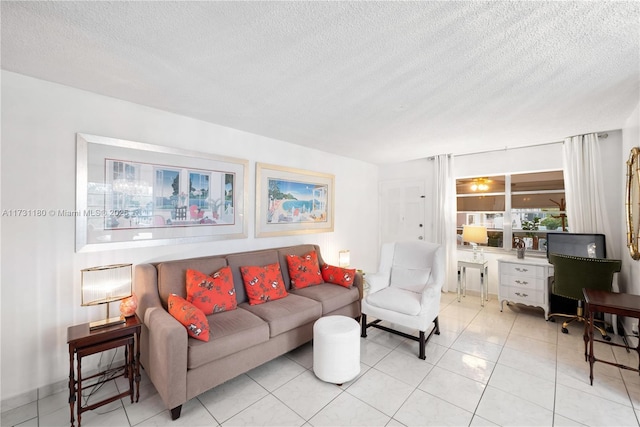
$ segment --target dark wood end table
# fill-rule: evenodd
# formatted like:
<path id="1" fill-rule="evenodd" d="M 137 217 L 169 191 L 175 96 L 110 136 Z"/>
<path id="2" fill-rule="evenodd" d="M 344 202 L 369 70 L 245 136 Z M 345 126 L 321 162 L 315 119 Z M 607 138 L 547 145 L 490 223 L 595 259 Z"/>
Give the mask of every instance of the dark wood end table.
<path id="1" fill-rule="evenodd" d="M 71 421 L 71 427 L 74 427 L 74 406 L 77 401 L 77 413 L 78 427 L 81 425 L 81 414 L 86 411 L 94 409 L 129 395 L 134 403 L 134 380 L 136 385 L 135 396 L 135 401 L 139 401 L 140 370 L 139 372 L 141 323 L 136 315 L 127 318 L 125 323 L 101 328 L 91 331 L 88 323 L 69 327 L 67 332 L 68 338 L 70 364 L 69 379 L 69 398 Z M 110 369 L 82 379 L 81 367 L 82 357 L 123 346 L 125 350 L 125 365 Z M 82 389 L 83 381 L 96 380 L 91 386 L 93 386 L 114 380 L 122 375 L 129 380 L 129 390 L 86 406 L 82 406 Z M 77 380 L 75 375 L 74 362 L 77 357 Z M 108 373 L 107 378 L 102 376 Z"/>
<path id="2" fill-rule="evenodd" d="M 600 342 L 614 346 L 628 348 L 628 346 L 603 340 L 594 340 L 593 328 L 594 313 L 607 313 L 640 319 L 640 295 L 620 293 L 589 289 L 584 288 L 583 293 L 586 304 L 586 311 L 589 321 L 585 323 L 584 337 L 585 345 L 585 359 L 589 361 L 590 365 L 590 378 L 591 386 L 593 383 L 593 366 L 595 362 L 602 362 L 623 369 L 634 371 L 640 373 L 640 361 L 637 369 L 625 365 L 598 359 L 594 356 L 593 345 L 594 342 Z M 640 341 L 635 349 L 640 357 Z"/>

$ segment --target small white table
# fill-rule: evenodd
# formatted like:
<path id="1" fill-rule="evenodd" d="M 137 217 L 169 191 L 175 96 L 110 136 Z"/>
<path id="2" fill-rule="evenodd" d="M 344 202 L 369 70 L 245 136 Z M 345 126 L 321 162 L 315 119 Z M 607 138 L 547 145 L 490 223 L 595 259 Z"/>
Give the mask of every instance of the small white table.
<path id="1" fill-rule="evenodd" d="M 488 292 L 485 286 L 485 281 L 488 281 L 488 260 L 458 260 L 458 275 L 457 298 L 458 302 L 460 302 L 462 296 L 466 296 L 466 268 L 474 268 L 479 270 L 480 274 L 480 286 L 481 306 L 485 307 L 483 302 L 488 301 Z"/>

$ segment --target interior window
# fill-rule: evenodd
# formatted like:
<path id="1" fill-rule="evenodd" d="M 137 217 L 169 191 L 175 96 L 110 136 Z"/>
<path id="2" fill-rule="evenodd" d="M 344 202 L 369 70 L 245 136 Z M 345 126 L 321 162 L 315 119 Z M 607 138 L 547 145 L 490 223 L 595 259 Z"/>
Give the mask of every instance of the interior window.
<path id="1" fill-rule="evenodd" d="M 522 239 L 529 250 L 546 251 L 546 232 L 551 231 L 568 231 L 569 224 L 566 216 L 564 180 L 562 171 L 547 171 L 542 172 L 463 178 L 456 180 L 457 194 L 457 223 L 458 245 L 467 245 L 462 239 L 462 229 L 464 225 L 483 225 L 487 227 L 488 243 L 482 246 L 509 249 L 514 248 L 517 240 Z"/>

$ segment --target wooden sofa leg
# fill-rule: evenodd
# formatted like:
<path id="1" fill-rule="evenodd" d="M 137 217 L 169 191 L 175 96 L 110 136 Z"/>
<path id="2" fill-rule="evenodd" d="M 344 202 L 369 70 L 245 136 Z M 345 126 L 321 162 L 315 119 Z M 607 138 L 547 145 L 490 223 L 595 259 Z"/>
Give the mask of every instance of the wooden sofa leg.
<path id="1" fill-rule="evenodd" d="M 422 361 L 426 359 L 425 349 L 426 345 L 425 332 L 423 331 L 419 331 L 419 357 Z"/>
<path id="2" fill-rule="evenodd" d="M 366 314 L 362 313 L 361 316 L 361 337 L 366 338 L 367 336 L 366 330 L 367 328 L 367 323 Z"/>
<path id="3" fill-rule="evenodd" d="M 440 335 L 439 324 L 439 320 L 437 316 L 434 320 L 435 328 L 434 327 L 436 336 L 437 335 Z"/>
<path id="4" fill-rule="evenodd" d="M 172 420 L 174 421 L 180 417 L 182 405 L 180 405 L 170 410 Z"/>

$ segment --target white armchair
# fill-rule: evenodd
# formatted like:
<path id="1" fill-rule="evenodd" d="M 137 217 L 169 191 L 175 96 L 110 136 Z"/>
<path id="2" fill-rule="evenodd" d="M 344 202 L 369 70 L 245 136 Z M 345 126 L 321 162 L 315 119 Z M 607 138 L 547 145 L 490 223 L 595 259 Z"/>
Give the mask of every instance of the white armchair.
<path id="1" fill-rule="evenodd" d="M 434 333 L 440 335 L 438 317 L 440 306 L 441 291 L 445 280 L 445 252 L 443 246 L 433 243 L 412 241 L 389 243 L 382 245 L 379 271 L 374 274 L 367 274 L 366 278 L 369 286 L 369 292 L 362 301 L 361 336 L 366 338 L 367 327 L 374 327 L 420 342 L 419 358 L 424 360 L 426 343 Z M 419 337 L 391 328 L 397 325 L 406 329 L 419 331 Z M 376 319 L 367 324 L 367 315 Z M 434 326 L 426 336 L 432 322 Z M 391 326 L 381 325 L 382 320 Z"/>

